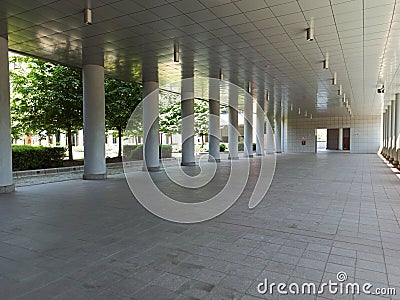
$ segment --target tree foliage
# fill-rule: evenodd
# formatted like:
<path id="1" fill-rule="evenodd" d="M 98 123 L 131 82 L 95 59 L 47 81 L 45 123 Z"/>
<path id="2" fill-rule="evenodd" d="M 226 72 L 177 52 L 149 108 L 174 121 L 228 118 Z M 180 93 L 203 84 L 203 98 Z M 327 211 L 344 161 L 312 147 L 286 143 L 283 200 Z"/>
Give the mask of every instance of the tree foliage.
<path id="1" fill-rule="evenodd" d="M 160 98 L 159 121 L 159 129 L 160 133 L 165 133 L 163 134 L 170 135 L 177 134 L 181 132 L 181 108 L 180 95 L 170 92 L 164 91 L 160 91 Z"/>
<path id="2" fill-rule="evenodd" d="M 160 133 L 163 133 L 169 135 L 177 134 L 181 132 L 181 116 L 182 112 L 181 107 L 180 95 L 175 93 L 164 91 L 160 91 L 160 113 L 159 122 L 160 126 L 159 129 Z M 208 126 L 209 122 L 208 118 L 209 110 L 207 101 L 195 99 L 194 104 L 194 120 L 195 134 L 202 137 L 203 142 L 204 144 L 204 136 L 208 134 Z"/>
<path id="3" fill-rule="evenodd" d="M 127 125 L 129 118 L 142 99 L 142 88 L 139 84 L 131 82 L 127 82 L 105 76 L 105 106 L 106 128 L 110 130 L 118 130 L 119 146 L 118 156 L 120 157 L 122 153 L 122 138 L 123 132 Z"/>
<path id="4" fill-rule="evenodd" d="M 27 135 L 34 134 L 53 134 L 63 131 L 67 132 L 69 157 L 72 161 L 72 132 L 81 129 L 83 125 L 82 116 L 82 76 L 80 70 L 54 64 L 33 58 L 18 55 L 11 57 L 11 61 L 14 67 L 11 70 L 10 74 L 12 85 L 12 102 L 11 113 L 13 123 L 17 125 L 20 130 L 14 129 L 15 134 L 19 131 Z"/>
<path id="5" fill-rule="evenodd" d="M 202 142 L 204 145 L 204 136 L 208 135 L 209 125 L 209 111 L 208 102 L 204 100 L 198 100 L 196 99 L 194 103 L 194 109 L 195 113 L 194 116 L 195 134 L 201 137 L 202 138 Z"/>

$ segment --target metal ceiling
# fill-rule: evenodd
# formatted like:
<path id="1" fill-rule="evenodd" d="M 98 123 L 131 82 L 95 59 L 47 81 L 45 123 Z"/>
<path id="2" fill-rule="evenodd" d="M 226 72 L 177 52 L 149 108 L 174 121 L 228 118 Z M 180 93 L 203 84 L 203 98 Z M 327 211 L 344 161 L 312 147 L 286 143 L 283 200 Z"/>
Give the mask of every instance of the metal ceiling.
<path id="1" fill-rule="evenodd" d="M 194 59 L 195 76 L 218 77 L 220 67 L 224 73 L 224 79 L 245 87 L 248 81 L 253 82 L 253 92 L 257 93 L 259 86 L 265 86 L 275 107 L 284 107 L 289 114 L 297 114 L 297 109 L 306 110 L 315 116 L 343 116 L 348 115 L 336 90 L 340 87 L 332 85 L 333 72 L 337 72 L 338 81 L 349 99 L 354 115 L 380 114 L 383 100 L 376 92 L 377 84 L 385 83 L 385 97 L 390 101 L 400 83 L 399 61 L 400 37 L 400 11 L 395 0 L 236 0 L 92 0 L 89 4 L 93 10 L 93 25 L 85 25 L 83 21 L 83 11 L 88 0 L 2 0 L 0 6 L 0 18 L 8 20 L 9 49 L 74 66 L 82 66 L 82 46 L 90 48 L 93 55 L 104 52 L 106 73 L 120 79 L 141 81 L 141 65 L 156 61 L 159 69 L 160 84 L 179 80 L 182 73 L 182 64 L 173 61 L 173 44 L 179 43 L 182 62 L 186 59 Z M 306 41 L 306 31 L 312 18 L 314 19 L 315 41 Z M 323 69 L 322 63 L 328 51 L 330 69 Z M 290 111 L 292 105 L 295 111 Z"/>

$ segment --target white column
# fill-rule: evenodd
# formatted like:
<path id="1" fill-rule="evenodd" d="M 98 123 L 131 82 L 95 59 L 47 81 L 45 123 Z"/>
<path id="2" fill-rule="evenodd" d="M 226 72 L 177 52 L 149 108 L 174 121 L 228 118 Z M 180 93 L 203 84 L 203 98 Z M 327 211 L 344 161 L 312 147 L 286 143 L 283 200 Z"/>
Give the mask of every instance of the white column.
<path id="1" fill-rule="evenodd" d="M 244 151 L 244 155 L 247 157 L 253 157 L 253 142 L 252 144 L 253 139 L 252 135 L 253 129 L 252 121 L 253 115 L 253 98 L 251 94 L 247 93 L 245 93 L 244 102 L 244 146 L 245 144 Z"/>
<path id="2" fill-rule="evenodd" d="M 384 153 L 384 157 L 387 158 L 388 152 L 388 148 L 389 142 L 388 138 L 389 126 L 389 108 L 388 106 L 385 110 L 385 133 L 384 140 L 385 144 Z"/>
<path id="3" fill-rule="evenodd" d="M 83 66 L 83 108 L 84 130 L 84 172 L 83 179 L 91 180 L 102 179 L 106 179 L 105 148 L 105 105 L 104 82 L 104 66 L 88 64 Z"/>
<path id="4" fill-rule="evenodd" d="M 393 160 L 392 152 L 393 130 L 393 108 L 392 101 L 390 101 L 389 110 L 388 108 L 389 114 L 389 122 L 388 143 L 388 158 L 389 162 L 392 162 Z"/>
<path id="5" fill-rule="evenodd" d="M 386 131 L 385 133 L 386 128 L 385 130 L 386 124 L 386 113 L 387 112 L 383 111 L 382 116 L 382 148 L 381 153 L 383 157 L 385 153 L 386 142 L 385 137 Z"/>
<path id="6" fill-rule="evenodd" d="M 275 135 L 275 151 L 276 153 L 280 153 L 282 152 L 281 145 L 281 116 L 277 114 L 276 113 L 274 121 Z"/>
<path id="7" fill-rule="evenodd" d="M 220 120 L 220 87 L 219 80 L 214 78 L 210 78 L 209 83 L 209 144 L 209 160 L 211 161 L 220 162 L 220 149 L 219 147 L 221 139 Z"/>
<path id="8" fill-rule="evenodd" d="M 181 95 L 182 121 L 182 159 L 181 166 L 191 166 L 195 165 L 194 144 L 194 78 L 185 78 L 182 80 Z"/>
<path id="9" fill-rule="evenodd" d="M 257 94 L 256 125 L 256 155 L 259 156 L 264 156 L 264 100 L 265 102 L 264 95 L 264 88 L 260 88 Z"/>
<path id="10" fill-rule="evenodd" d="M 397 119 L 396 112 L 396 100 L 392 100 L 391 102 L 392 116 L 392 120 L 391 118 L 392 123 L 391 140 L 391 158 L 393 164 L 396 159 L 396 117 Z"/>
<path id="11" fill-rule="evenodd" d="M 9 69 L 8 50 L 8 42 L 7 38 L 0 36 L 0 193 L 9 193 L 14 191 L 15 189 L 13 182 L 12 167 L 12 158 L 11 135 L 10 105 Z"/>
<path id="12" fill-rule="evenodd" d="M 338 146 L 339 151 L 340 150 L 343 150 L 343 128 L 339 128 Z"/>
<path id="13" fill-rule="evenodd" d="M 400 94 L 398 93 L 394 96 L 396 96 L 396 120 L 395 133 L 395 137 L 394 141 L 395 145 L 394 150 L 395 148 L 395 160 L 393 164 L 398 166 L 399 167 L 400 166 L 399 162 L 400 156 L 399 150 L 400 146 Z"/>
<path id="14" fill-rule="evenodd" d="M 239 136 L 238 127 L 238 87 L 233 84 L 229 84 L 229 107 L 228 111 L 229 113 L 228 136 L 228 141 L 229 159 L 235 160 L 239 159 L 238 150 L 238 140 Z"/>
<path id="15" fill-rule="evenodd" d="M 386 158 L 389 159 L 390 140 L 389 138 L 390 132 L 390 106 L 389 104 L 386 110 Z"/>
<path id="16" fill-rule="evenodd" d="M 274 137 L 272 127 L 273 126 L 272 121 L 270 117 L 270 113 L 267 113 L 266 132 L 266 153 L 269 154 L 273 154 L 274 152 Z"/>
<path id="17" fill-rule="evenodd" d="M 143 78 L 143 129 L 144 139 L 143 146 L 144 162 L 143 169 L 149 171 L 156 171 L 160 169 L 159 160 L 159 103 L 158 82 L 154 81 L 144 81 L 147 79 Z"/>

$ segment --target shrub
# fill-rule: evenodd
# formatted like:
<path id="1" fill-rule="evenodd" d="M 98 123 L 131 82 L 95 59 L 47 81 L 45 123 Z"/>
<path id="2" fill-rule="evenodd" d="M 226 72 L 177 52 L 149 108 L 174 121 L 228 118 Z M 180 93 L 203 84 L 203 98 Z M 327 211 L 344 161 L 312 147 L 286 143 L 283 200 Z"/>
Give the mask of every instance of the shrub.
<path id="1" fill-rule="evenodd" d="M 126 159 L 131 160 L 142 160 L 143 158 L 143 145 L 141 144 L 139 145 L 124 145 L 123 148 L 123 154 Z"/>
<path id="2" fill-rule="evenodd" d="M 221 143 L 219 147 L 220 147 L 220 152 L 224 152 L 226 149 L 226 145 L 222 143 Z"/>
<path id="3" fill-rule="evenodd" d="M 244 142 L 239 142 L 238 145 L 238 151 L 244 151 Z M 255 151 L 256 151 L 256 143 L 252 143 L 252 150 Z"/>
<path id="4" fill-rule="evenodd" d="M 141 144 L 139 145 L 124 145 L 123 148 L 123 153 L 125 158 L 129 160 L 143 160 L 143 145 Z M 168 158 L 172 157 L 172 145 L 159 145 L 159 157 L 162 158 Z"/>
<path id="5" fill-rule="evenodd" d="M 238 151 L 244 151 L 244 142 L 238 142 Z"/>
<path id="6" fill-rule="evenodd" d="M 172 156 L 172 145 L 168 145 L 160 144 L 159 149 L 160 147 L 159 156 L 160 154 L 160 158 L 171 158 Z"/>
<path id="7" fill-rule="evenodd" d="M 14 145 L 12 148 L 12 152 L 13 170 L 16 171 L 29 170 L 50 168 L 63 167 L 63 158 L 65 154 L 65 148 L 61 147 L 49 147 L 21 145 Z"/>

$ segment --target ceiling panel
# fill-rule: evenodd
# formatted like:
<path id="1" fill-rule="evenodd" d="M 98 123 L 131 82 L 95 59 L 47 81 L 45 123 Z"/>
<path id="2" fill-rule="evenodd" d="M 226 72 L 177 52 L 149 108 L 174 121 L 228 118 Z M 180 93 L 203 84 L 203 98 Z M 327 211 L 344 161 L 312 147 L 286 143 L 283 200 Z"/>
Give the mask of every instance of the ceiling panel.
<path id="1" fill-rule="evenodd" d="M 223 68 L 225 78 L 244 87 L 247 81 L 253 81 L 253 93 L 264 93 L 264 88 L 257 90 L 261 82 L 274 92 L 271 101 L 282 101 L 283 110 L 289 115 L 297 113 L 286 110 L 291 104 L 317 116 L 346 116 L 347 112 L 337 94 L 338 87 L 330 85 L 333 72 L 337 72 L 338 80 L 349 98 L 354 114 L 375 114 L 380 112 L 382 103 L 376 93 L 376 86 L 382 82 L 389 88 L 386 97 L 391 98 L 390 93 L 397 92 L 400 76 L 397 71 L 400 60 L 400 13 L 393 0 L 372 1 L 362 0 L 238 0 L 167 0 L 114 0 L 108 1 L 92 0 L 94 25 L 88 26 L 83 23 L 84 1 L 78 0 L 38 1 L 4 0 L 9 30 L 9 45 L 13 50 L 76 66 L 81 66 L 82 44 L 93 46 L 96 52 L 105 51 L 105 66 L 109 75 L 123 79 L 140 81 L 141 66 L 150 60 L 158 60 L 160 84 L 179 79 L 185 64 L 172 62 L 174 42 L 179 42 L 182 60 L 192 57 L 196 74 L 216 76 L 214 69 Z M 310 19 L 314 19 L 315 29 L 315 38 L 313 42 L 306 41 L 305 36 Z M 322 70 L 322 62 L 328 51 L 330 62 L 330 70 Z"/>

